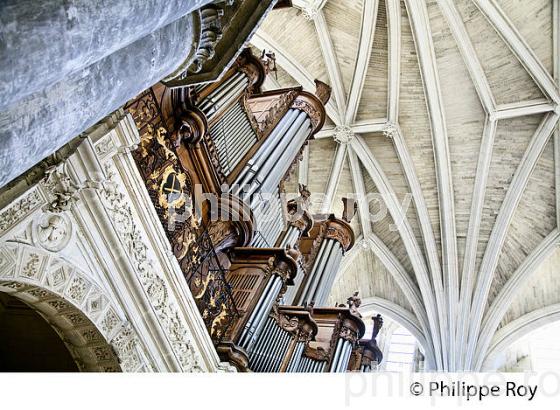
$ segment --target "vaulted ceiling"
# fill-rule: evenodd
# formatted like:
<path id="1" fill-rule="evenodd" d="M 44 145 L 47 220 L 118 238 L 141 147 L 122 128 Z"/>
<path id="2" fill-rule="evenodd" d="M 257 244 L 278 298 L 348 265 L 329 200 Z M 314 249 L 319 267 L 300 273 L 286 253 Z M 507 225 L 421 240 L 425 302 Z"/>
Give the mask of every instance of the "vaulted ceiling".
<path id="1" fill-rule="evenodd" d="M 325 193 L 325 201 L 314 201 L 314 210 L 342 212 L 341 198 L 354 192 L 370 201 L 359 201 L 358 215 L 352 222 L 360 241 L 347 256 L 332 293 L 331 302 L 342 301 L 357 289 L 370 310 L 374 308 L 404 325 L 423 342 L 429 367 L 444 370 L 480 369 L 489 354 L 536 325 L 560 319 L 560 260 L 558 218 L 560 142 L 558 129 L 560 64 L 560 6 L 553 0 L 293 0 L 296 7 L 272 12 L 251 41 L 256 48 L 274 51 L 279 68 L 277 78 L 270 79 L 269 87 L 301 85 L 312 91 L 315 77 L 332 85 L 333 93 L 327 108 L 329 121 L 308 147 L 292 183 L 305 182 L 313 193 Z"/>

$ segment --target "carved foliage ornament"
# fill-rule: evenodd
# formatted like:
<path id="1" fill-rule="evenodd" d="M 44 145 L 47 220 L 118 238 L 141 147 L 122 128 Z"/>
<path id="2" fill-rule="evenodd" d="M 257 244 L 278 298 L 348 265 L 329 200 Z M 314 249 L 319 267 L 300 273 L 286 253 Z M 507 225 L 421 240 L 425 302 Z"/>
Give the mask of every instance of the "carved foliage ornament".
<path id="1" fill-rule="evenodd" d="M 317 109 L 316 104 L 313 104 L 310 100 L 299 97 L 292 103 L 291 108 L 297 109 L 306 113 L 309 117 L 311 121 L 312 127 L 315 131 L 318 129 L 324 120 L 321 110 Z"/>
<path id="2" fill-rule="evenodd" d="M 35 189 L 28 193 L 27 193 L 19 200 L 15 204 L 4 210 L 0 214 L 0 235 L 4 234 L 9 229 L 20 222 L 24 218 L 44 203 L 38 191 Z"/>
<path id="3" fill-rule="evenodd" d="M 143 93 L 127 105 L 126 109 L 131 113 L 141 136 L 139 147 L 133 154 L 135 160 L 144 180 L 156 207 L 163 212 L 158 212 L 163 219 L 162 223 L 170 222 L 170 209 L 183 210 L 183 216 L 187 217 L 193 214 L 192 195 L 192 181 L 190 177 L 181 167 L 173 145 L 172 137 L 176 134 L 171 135 L 163 123 L 163 117 L 154 93 L 152 89 Z"/>
<path id="4" fill-rule="evenodd" d="M 346 340 L 350 342 L 354 345 L 357 342 L 358 338 L 356 332 L 350 328 L 344 325 L 343 326 L 342 325 L 338 334 L 339 338 Z"/>
<path id="5" fill-rule="evenodd" d="M 73 204 L 77 201 L 81 187 L 74 183 L 65 171 L 65 163 L 61 161 L 61 163 L 46 170 L 43 184 L 51 198 L 44 210 L 54 213 L 59 213 L 69 210 Z"/>
<path id="6" fill-rule="evenodd" d="M 243 98 L 243 104 L 245 111 L 248 115 L 250 121 L 259 138 L 260 139 L 265 138 L 271 132 L 288 110 L 298 96 L 299 92 L 295 90 L 281 93 L 273 100 L 269 103 L 267 112 L 258 112 L 258 119 L 253 112 L 255 107 L 259 102 L 260 98 L 251 99 L 246 93 Z"/>
<path id="7" fill-rule="evenodd" d="M 293 315 L 292 317 L 279 313 L 277 307 L 273 308 L 273 312 L 271 313 L 271 317 L 273 317 L 279 327 L 285 331 L 291 333 L 296 334 L 300 325 L 299 319 Z"/>
<path id="8" fill-rule="evenodd" d="M 148 250 L 141 232 L 137 226 L 132 210 L 125 195 L 121 192 L 122 188 L 116 177 L 116 170 L 107 162 L 105 168 L 107 179 L 101 193 L 110 217 L 123 244 L 127 250 L 137 272 L 141 283 L 158 317 L 168 336 L 169 341 L 184 371 L 201 371 L 198 356 L 195 352 L 190 339 L 190 333 L 187 326 L 181 318 L 178 307 L 168 291 L 168 284 L 154 269 L 153 262 L 148 255 Z"/>
<path id="9" fill-rule="evenodd" d="M 339 220 L 328 220 L 326 224 L 325 238 L 332 239 L 338 241 L 343 247 L 344 251 L 348 251 L 352 246 L 354 241 L 352 229 L 346 224 Z"/>
<path id="10" fill-rule="evenodd" d="M 336 126 L 334 132 L 335 130 L 334 140 L 341 144 L 348 144 L 354 139 L 355 135 L 353 131 L 352 132 L 352 128 L 346 125 L 342 125 L 340 126 Z"/>
<path id="11" fill-rule="evenodd" d="M 304 356 L 318 361 L 328 361 L 329 359 L 329 352 L 328 352 L 323 348 L 322 347 L 312 348 L 310 346 L 306 346 L 306 347 L 303 354 Z"/>

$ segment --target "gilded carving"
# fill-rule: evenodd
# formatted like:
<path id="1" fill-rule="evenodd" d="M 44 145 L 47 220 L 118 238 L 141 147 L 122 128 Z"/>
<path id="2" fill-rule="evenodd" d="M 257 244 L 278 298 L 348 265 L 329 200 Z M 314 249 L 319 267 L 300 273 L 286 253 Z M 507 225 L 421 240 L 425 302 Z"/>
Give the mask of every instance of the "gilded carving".
<path id="1" fill-rule="evenodd" d="M 161 110 L 151 89 L 127 105 L 126 109 L 131 113 L 141 136 L 139 147 L 133 154 L 139 170 L 154 201 L 154 205 L 162 210 L 162 218 L 166 220 L 170 218 L 170 209 L 185 209 L 185 212 L 192 214 L 193 210 L 192 199 L 192 181 L 190 176 L 180 168 L 173 141 L 175 134 L 171 134 L 164 125 Z"/>

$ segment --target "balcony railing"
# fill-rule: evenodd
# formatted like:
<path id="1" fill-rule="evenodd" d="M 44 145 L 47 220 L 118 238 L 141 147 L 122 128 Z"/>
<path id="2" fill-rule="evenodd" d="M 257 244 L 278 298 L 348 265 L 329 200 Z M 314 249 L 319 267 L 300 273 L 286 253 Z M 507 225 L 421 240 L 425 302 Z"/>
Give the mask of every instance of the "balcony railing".
<path id="1" fill-rule="evenodd" d="M 221 264 L 217 255 L 210 236 L 205 230 L 190 247 L 181 264 L 185 277 L 207 329 L 214 343 L 219 344 L 232 325 L 240 317 L 232 295 L 232 289 L 225 277 L 225 271 Z"/>

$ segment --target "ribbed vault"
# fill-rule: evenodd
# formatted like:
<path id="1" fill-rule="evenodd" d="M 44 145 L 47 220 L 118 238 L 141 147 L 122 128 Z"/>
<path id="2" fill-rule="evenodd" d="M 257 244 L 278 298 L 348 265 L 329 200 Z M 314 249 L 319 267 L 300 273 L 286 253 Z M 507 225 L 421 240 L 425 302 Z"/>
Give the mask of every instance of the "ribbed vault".
<path id="1" fill-rule="evenodd" d="M 294 0 L 295 8 L 272 12 L 252 41 L 254 48 L 275 51 L 279 74 L 270 80 L 269 87 L 301 86 L 312 90 L 314 77 L 330 83 L 334 92 L 327 108 L 329 121 L 304 152 L 301 164 L 287 189 L 295 189 L 297 182 L 307 184 L 313 193 L 325 193 L 324 201 L 314 201 L 314 210 L 342 212 L 340 198 L 354 194 L 369 201 L 359 200 L 358 215 L 352 223 L 361 241 L 346 259 L 331 295 L 331 302 L 342 301 L 356 289 L 364 299 L 376 301 L 371 307 L 387 312 L 423 336 L 428 368 L 443 370 L 480 370 L 488 354 L 509 341 L 520 323 L 545 313 L 560 302 L 558 209 L 560 144 L 558 126 L 560 95 L 560 5 L 550 0 Z"/>

